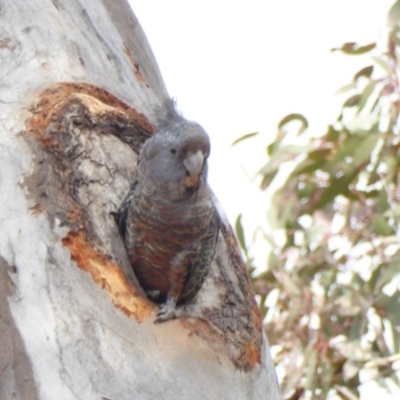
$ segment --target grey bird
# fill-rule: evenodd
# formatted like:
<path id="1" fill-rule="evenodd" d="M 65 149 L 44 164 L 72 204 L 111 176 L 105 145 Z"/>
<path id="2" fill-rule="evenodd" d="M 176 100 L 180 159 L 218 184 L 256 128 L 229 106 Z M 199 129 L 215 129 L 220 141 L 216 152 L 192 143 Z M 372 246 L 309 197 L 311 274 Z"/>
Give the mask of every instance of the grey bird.
<path id="1" fill-rule="evenodd" d="M 214 258 L 220 221 L 211 190 L 207 183 L 207 161 L 210 151 L 210 141 L 208 135 L 199 124 L 181 119 L 177 119 L 145 142 L 139 156 L 137 178 L 116 215 L 116 219 L 128 253 L 133 269 L 140 284 L 150 299 L 161 305 L 155 322 L 162 322 L 176 318 L 181 314 L 181 307 L 193 302 L 207 276 Z"/>

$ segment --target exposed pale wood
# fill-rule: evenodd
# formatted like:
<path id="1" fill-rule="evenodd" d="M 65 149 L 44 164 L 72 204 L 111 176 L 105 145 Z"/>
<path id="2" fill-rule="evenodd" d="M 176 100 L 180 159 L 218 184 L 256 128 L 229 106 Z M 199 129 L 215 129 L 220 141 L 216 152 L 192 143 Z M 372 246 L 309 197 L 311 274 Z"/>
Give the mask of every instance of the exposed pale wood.
<path id="1" fill-rule="evenodd" d="M 195 305 L 186 308 L 184 318 L 158 325 L 153 324 L 156 307 L 144 297 L 133 275 L 112 216 L 134 178 L 137 152 L 143 142 L 157 127 L 157 114 L 162 113 L 168 96 L 156 64 L 141 28 L 125 1 L 31 0 L 1 0 L 0 5 L 0 226 L 0 277 L 3 290 L 0 300 L 0 323 L 7 323 L 7 329 L 1 329 L 0 366 L 0 398 L 9 399 L 140 399 L 279 399 L 278 387 L 267 343 L 263 337 L 260 318 L 236 241 L 226 220 L 219 239 L 216 261 Z M 16 338 L 8 352 L 1 351 L 11 334 Z"/>

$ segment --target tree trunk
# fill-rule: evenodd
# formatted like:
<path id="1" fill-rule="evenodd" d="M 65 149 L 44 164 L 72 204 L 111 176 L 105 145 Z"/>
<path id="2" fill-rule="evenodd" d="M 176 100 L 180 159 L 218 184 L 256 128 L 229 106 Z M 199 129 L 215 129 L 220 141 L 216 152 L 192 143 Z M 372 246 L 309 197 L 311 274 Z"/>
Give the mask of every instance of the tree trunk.
<path id="1" fill-rule="evenodd" d="M 153 323 L 158 308 L 144 296 L 133 273 L 112 215 L 122 201 L 135 177 L 137 154 L 142 144 L 157 128 L 157 115 L 163 112 L 168 95 L 143 32 L 125 0 L 0 0 L 0 130 L 0 399 L 11 399 L 177 399 L 279 399 L 279 393 L 274 369 L 247 273 L 231 228 L 224 217 L 214 262 L 210 273 L 194 304 L 187 307 L 182 318 L 161 324 Z"/>

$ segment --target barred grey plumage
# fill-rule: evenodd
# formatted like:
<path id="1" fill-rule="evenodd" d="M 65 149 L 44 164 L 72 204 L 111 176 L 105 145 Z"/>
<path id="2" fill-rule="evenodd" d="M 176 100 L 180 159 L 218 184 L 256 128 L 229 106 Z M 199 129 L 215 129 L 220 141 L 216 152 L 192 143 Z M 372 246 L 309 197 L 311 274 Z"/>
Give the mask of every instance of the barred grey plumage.
<path id="1" fill-rule="evenodd" d="M 215 250 L 219 227 L 219 217 L 212 198 L 212 193 L 207 183 L 207 161 L 210 151 L 210 143 L 208 135 L 199 124 L 181 119 L 177 120 L 146 141 L 140 153 L 137 180 L 132 186 L 116 217 L 132 266 L 141 286 L 152 300 L 162 305 L 156 321 L 160 322 L 175 318 L 179 315 L 179 307 L 189 303 L 194 299 L 206 278 L 215 254 Z"/>

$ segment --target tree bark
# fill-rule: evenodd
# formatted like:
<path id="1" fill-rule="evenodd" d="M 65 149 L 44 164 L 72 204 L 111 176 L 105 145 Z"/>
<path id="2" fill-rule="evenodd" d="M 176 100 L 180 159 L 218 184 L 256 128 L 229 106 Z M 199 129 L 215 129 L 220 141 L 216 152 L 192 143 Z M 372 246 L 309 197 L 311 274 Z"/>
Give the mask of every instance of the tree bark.
<path id="1" fill-rule="evenodd" d="M 210 274 L 195 303 L 187 307 L 182 318 L 162 324 L 152 324 L 158 308 L 143 295 L 133 273 L 112 215 L 122 201 L 135 177 L 137 154 L 143 143 L 157 128 L 157 117 L 164 112 L 168 96 L 155 60 L 137 20 L 124 0 L 29 0 L 0 0 L 0 361 L 0 399 L 6 399 L 189 399 L 279 399 L 279 391 L 267 341 L 263 336 L 262 323 L 243 261 L 230 225 L 224 217 L 216 255 Z"/>

